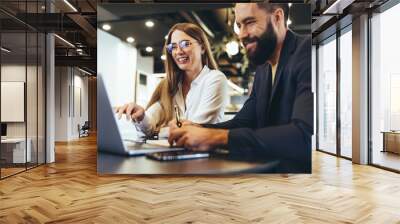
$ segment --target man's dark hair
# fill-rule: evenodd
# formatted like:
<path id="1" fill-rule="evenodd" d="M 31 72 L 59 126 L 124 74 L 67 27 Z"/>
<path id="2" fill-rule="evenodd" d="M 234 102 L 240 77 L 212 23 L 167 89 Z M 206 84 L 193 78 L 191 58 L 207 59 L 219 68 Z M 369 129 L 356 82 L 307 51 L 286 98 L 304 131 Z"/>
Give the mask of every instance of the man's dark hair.
<path id="1" fill-rule="evenodd" d="M 289 5 L 286 3 L 271 3 L 268 1 L 263 1 L 265 2 L 261 2 L 257 3 L 257 6 L 262 9 L 264 9 L 268 12 L 270 13 L 274 12 L 277 8 L 281 8 L 283 10 L 284 14 L 284 21 L 286 25 L 288 19 L 289 13 Z"/>

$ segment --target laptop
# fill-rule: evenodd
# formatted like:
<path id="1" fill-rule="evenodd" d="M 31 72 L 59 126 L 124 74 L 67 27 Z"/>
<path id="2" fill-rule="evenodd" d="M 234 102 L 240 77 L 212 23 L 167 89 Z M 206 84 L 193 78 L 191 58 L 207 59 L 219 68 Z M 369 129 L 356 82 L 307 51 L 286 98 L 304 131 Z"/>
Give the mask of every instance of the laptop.
<path id="1" fill-rule="evenodd" d="M 117 122 L 117 118 L 115 113 L 112 108 L 106 89 L 104 82 L 100 74 L 97 77 L 97 89 L 98 87 L 97 96 L 97 125 L 98 129 L 97 136 L 97 142 L 98 150 L 102 152 L 106 152 L 116 154 L 134 156 L 143 155 L 152 153 L 161 152 L 177 151 L 184 150 L 184 148 L 172 147 L 167 146 L 164 139 L 159 141 L 164 141 L 162 144 L 157 144 L 157 141 L 152 141 L 151 140 L 152 144 L 144 143 L 139 140 L 131 139 L 128 141 L 124 141 L 122 137 L 121 131 L 118 126 Z M 132 129 L 135 129 L 135 127 L 132 123 Z"/>

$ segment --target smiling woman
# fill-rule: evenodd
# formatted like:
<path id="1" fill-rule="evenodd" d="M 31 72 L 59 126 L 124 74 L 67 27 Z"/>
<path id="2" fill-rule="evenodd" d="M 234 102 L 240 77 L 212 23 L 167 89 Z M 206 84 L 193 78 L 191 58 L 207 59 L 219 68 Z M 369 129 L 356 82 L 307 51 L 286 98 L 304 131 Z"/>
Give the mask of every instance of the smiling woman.
<path id="1" fill-rule="evenodd" d="M 189 23 L 178 23 L 171 28 L 165 41 L 164 53 L 166 57 L 165 65 L 166 79 L 162 80 L 154 91 L 145 111 L 141 106 L 132 103 L 128 103 L 121 107 L 117 108 L 117 112 L 121 115 L 126 114 L 127 118 L 135 121 L 136 127 L 149 136 L 157 134 L 162 137 L 168 135 L 168 129 L 167 125 L 174 117 L 174 106 L 177 106 L 178 113 L 182 114 L 184 119 L 189 119 L 197 123 L 216 123 L 222 121 L 224 114 L 224 109 L 228 100 L 227 89 L 227 80 L 224 74 L 217 70 L 217 66 L 212 54 L 209 42 L 205 34 L 201 28 L 196 25 Z"/>

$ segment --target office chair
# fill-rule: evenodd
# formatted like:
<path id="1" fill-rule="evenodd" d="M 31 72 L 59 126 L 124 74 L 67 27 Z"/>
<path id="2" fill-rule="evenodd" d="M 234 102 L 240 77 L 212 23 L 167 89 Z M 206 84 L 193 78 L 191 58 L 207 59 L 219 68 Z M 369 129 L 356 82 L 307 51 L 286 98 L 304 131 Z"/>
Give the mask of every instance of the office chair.
<path id="1" fill-rule="evenodd" d="M 78 125 L 79 138 L 82 137 L 87 137 L 89 134 L 90 124 L 89 126 L 89 121 L 85 121 L 85 122 L 82 126 L 81 128 L 79 124 Z"/>

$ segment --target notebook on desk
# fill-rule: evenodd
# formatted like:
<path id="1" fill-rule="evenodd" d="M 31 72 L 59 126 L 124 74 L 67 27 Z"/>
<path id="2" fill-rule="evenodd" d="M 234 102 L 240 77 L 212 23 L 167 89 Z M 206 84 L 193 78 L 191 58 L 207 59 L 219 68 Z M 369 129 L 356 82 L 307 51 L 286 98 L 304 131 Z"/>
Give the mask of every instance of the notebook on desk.
<path id="1" fill-rule="evenodd" d="M 175 151 L 184 150 L 184 148 L 175 148 L 165 144 L 165 140 L 151 140 L 150 142 L 146 141 L 146 143 L 138 139 L 123 140 L 122 133 L 117 124 L 117 117 L 113 110 L 103 81 L 100 74 L 97 79 L 98 83 L 97 87 L 98 89 L 97 102 L 98 120 L 97 125 L 98 123 L 97 143 L 99 151 L 112 153 L 117 154 L 134 156 L 138 155 L 142 155 L 150 153 L 171 151 Z M 132 124 L 132 129 L 136 128 Z"/>

